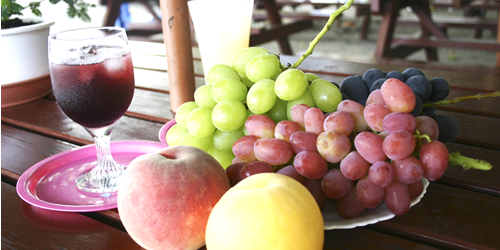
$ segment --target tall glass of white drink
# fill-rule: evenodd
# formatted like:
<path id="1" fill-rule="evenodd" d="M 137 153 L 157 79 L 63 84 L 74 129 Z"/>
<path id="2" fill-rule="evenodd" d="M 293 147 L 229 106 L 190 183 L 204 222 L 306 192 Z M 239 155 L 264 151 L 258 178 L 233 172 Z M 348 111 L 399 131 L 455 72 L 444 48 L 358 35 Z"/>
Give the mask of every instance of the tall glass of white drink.
<path id="1" fill-rule="evenodd" d="M 249 46 L 250 30 L 254 0 L 192 0 L 188 2 L 189 9 L 200 51 L 204 74 L 206 76 L 211 67 L 217 64 L 226 64 L 231 66 L 231 60 L 234 54 L 240 50 Z"/>

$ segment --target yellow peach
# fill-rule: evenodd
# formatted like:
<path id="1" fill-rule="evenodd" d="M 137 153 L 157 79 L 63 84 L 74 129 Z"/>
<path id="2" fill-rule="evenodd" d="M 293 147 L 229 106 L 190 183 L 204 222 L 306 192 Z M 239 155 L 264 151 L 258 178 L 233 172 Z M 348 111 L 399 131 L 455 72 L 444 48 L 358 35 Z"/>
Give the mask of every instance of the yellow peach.
<path id="1" fill-rule="evenodd" d="M 321 212 L 314 198 L 302 184 L 291 178 L 280 174 L 272 173 L 260 173 L 246 178 L 225 193 L 213 209 L 208 220 L 206 232 L 206 243 L 207 249 L 215 249 L 219 250 L 230 249 L 249 249 L 253 250 L 308 249 L 312 250 L 322 249 L 324 241 L 324 224 Z"/>

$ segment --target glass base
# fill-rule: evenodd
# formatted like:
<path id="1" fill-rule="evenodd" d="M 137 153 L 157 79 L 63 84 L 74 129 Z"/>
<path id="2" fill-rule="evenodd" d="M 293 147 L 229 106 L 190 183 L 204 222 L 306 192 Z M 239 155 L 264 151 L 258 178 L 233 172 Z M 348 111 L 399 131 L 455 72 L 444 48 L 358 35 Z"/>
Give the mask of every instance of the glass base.
<path id="1" fill-rule="evenodd" d="M 98 176 L 96 179 L 96 176 L 92 174 L 91 175 L 92 171 L 82 173 L 77 177 L 75 181 L 79 189 L 86 192 L 95 193 L 108 193 L 118 191 L 119 183 L 123 170 L 119 171 L 115 171 L 113 176 Z M 122 164 L 121 169 L 126 169 Z"/>

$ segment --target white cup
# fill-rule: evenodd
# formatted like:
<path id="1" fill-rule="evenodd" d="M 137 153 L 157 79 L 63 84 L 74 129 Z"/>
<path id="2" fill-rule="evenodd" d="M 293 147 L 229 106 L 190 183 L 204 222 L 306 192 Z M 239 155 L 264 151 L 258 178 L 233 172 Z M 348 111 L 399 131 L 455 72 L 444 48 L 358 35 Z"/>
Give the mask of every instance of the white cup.
<path id="1" fill-rule="evenodd" d="M 249 46 L 250 30 L 254 0 L 193 0 L 188 2 L 189 9 L 200 51 L 204 74 L 206 76 L 211 67 L 218 64 L 225 64 L 231 66 L 231 59 L 238 51 Z"/>

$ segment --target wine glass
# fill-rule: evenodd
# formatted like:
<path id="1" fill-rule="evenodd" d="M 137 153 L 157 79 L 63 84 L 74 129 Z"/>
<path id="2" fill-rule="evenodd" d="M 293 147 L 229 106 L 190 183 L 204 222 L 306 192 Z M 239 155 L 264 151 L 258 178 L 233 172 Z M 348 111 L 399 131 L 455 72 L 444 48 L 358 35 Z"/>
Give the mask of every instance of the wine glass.
<path id="1" fill-rule="evenodd" d="M 85 128 L 94 139 L 97 155 L 96 167 L 87 172 L 81 173 L 76 179 L 76 185 L 80 190 L 93 193 L 104 193 L 116 191 L 119 184 L 119 178 L 126 167 L 116 163 L 111 156 L 110 145 L 110 135 L 115 123 L 127 110 L 131 102 L 134 92 L 134 76 L 131 55 L 125 30 L 117 27 L 100 27 L 71 30 L 50 35 L 48 39 L 49 53 L 49 66 L 53 92 L 59 106 L 68 117 Z"/>

